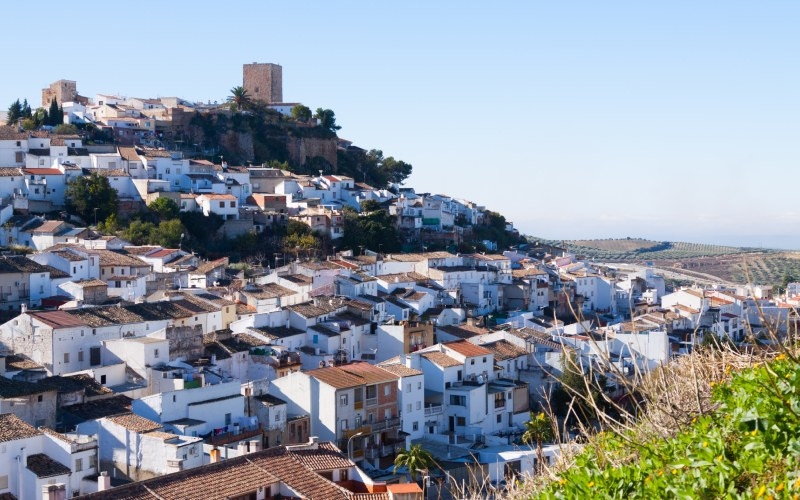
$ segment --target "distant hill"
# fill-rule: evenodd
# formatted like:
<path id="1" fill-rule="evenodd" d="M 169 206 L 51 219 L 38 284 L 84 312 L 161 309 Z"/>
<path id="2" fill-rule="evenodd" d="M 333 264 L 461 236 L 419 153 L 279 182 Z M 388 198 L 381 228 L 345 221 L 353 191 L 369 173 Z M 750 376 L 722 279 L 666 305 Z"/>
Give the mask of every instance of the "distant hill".
<path id="1" fill-rule="evenodd" d="M 763 251 L 751 248 L 734 247 L 718 245 L 681 242 L 661 242 L 642 239 L 627 238 L 625 239 L 610 239 L 574 240 L 565 242 L 573 253 L 580 254 L 588 258 L 600 260 L 606 259 L 617 260 L 648 260 L 681 259 L 715 256 L 748 253 Z"/>
<path id="2" fill-rule="evenodd" d="M 604 262 L 624 262 L 639 263 L 652 262 L 658 267 L 680 269 L 719 277 L 720 279 L 744 284 L 748 282 L 781 286 L 788 281 L 800 281 L 800 252 L 681 242 L 655 241 L 637 238 L 572 240 L 564 241 L 545 240 L 540 238 L 528 238 L 560 246 L 566 246 L 569 251 L 586 259 Z"/>

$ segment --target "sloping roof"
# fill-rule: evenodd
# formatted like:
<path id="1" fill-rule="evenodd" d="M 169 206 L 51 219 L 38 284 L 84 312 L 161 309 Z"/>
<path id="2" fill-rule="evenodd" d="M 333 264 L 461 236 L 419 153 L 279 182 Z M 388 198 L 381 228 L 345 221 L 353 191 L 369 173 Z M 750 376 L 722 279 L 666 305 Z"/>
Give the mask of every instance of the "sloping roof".
<path id="1" fill-rule="evenodd" d="M 297 293 L 293 290 L 286 288 L 275 283 L 269 283 L 261 285 L 255 285 L 255 289 L 246 289 L 242 290 L 243 294 L 248 295 L 260 300 L 270 299 L 293 295 Z"/>
<path id="2" fill-rule="evenodd" d="M 438 329 L 451 335 L 462 339 L 466 339 L 491 332 L 486 328 L 474 325 L 463 324 L 461 325 L 450 325 L 438 327 Z"/>
<path id="3" fill-rule="evenodd" d="M 290 449 L 290 453 L 299 459 L 302 464 L 314 471 L 328 471 L 336 469 L 348 469 L 355 465 L 352 461 L 345 457 L 342 453 L 333 443 L 328 442 L 318 443 L 317 449 L 310 448 L 308 449 Z"/>
<path id="4" fill-rule="evenodd" d="M 436 351 L 426 352 L 421 354 L 421 356 L 435 364 L 441 367 L 447 367 L 462 366 L 463 363 L 451 357 L 444 353 Z"/>
<path id="5" fill-rule="evenodd" d="M 493 342 L 480 345 L 493 353 L 495 361 L 502 361 L 516 358 L 527 355 L 527 352 L 523 349 L 505 340 L 500 340 Z"/>
<path id="6" fill-rule="evenodd" d="M 49 266 L 45 266 L 23 256 L 4 256 L 0 258 L 0 274 L 19 273 L 41 273 L 50 272 Z"/>
<path id="7" fill-rule="evenodd" d="M 398 362 L 399 363 L 383 364 L 378 364 L 381 368 L 390 372 L 400 377 L 407 377 L 412 376 L 423 375 L 422 371 L 412 368 L 410 368 L 403 364 Z"/>
<path id="8" fill-rule="evenodd" d="M 315 378 L 337 389 L 341 389 L 360 386 L 365 383 L 363 378 L 340 369 L 339 367 L 327 367 L 312 370 L 305 372 L 310 376 Z"/>
<path id="9" fill-rule="evenodd" d="M 0 442 L 4 442 L 28 438 L 42 434 L 42 433 L 13 414 L 9 413 L 0 414 Z"/>
<path id="10" fill-rule="evenodd" d="M 107 417 L 108 420 L 131 431 L 142 433 L 159 430 L 162 429 L 162 425 L 133 413 L 126 413 L 123 414 Z"/>
<path id="11" fill-rule="evenodd" d="M 460 340 L 451 342 L 443 343 L 444 346 L 457 352 L 462 355 L 469 357 L 480 356 L 491 354 L 489 350 L 484 347 L 474 344 L 465 340 Z"/>
<path id="12" fill-rule="evenodd" d="M 53 328 L 64 328 L 82 326 L 88 326 L 88 324 L 78 316 L 65 311 L 57 310 L 52 311 L 29 311 L 28 314 L 32 317 L 44 323 Z"/>
<path id="13" fill-rule="evenodd" d="M 354 362 L 339 366 L 339 368 L 350 374 L 363 378 L 363 383 L 367 385 L 397 380 L 399 377 L 393 373 L 380 367 L 364 362 Z"/>
<path id="14" fill-rule="evenodd" d="M 36 475 L 39 479 L 71 474 L 71 469 L 60 463 L 54 460 L 44 453 L 40 453 L 27 456 L 27 468 Z"/>

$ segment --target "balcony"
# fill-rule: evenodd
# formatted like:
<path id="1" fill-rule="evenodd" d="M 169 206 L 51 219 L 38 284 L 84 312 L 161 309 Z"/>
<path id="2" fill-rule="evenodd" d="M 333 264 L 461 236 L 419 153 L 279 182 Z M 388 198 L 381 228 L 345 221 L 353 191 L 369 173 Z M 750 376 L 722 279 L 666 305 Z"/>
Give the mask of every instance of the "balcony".
<path id="1" fill-rule="evenodd" d="M 378 432 L 386 430 L 394 427 L 398 427 L 400 424 L 400 417 L 396 417 L 392 418 L 386 419 L 372 423 L 372 432 Z"/>
<path id="2" fill-rule="evenodd" d="M 368 407 L 375 406 L 376 406 L 378 401 L 376 396 L 373 398 L 367 398 L 366 400 L 366 404 Z"/>
<path id="3" fill-rule="evenodd" d="M 362 401 L 355 401 L 354 404 L 354 409 L 357 410 L 362 410 L 364 406 L 364 402 Z"/>
<path id="4" fill-rule="evenodd" d="M 251 438 L 262 434 L 262 430 L 260 426 L 254 428 L 244 429 L 237 431 L 224 433 L 215 435 L 209 438 L 208 442 L 212 445 L 219 446 Z"/>
<path id="5" fill-rule="evenodd" d="M 430 405 L 425 407 L 424 413 L 425 417 L 430 417 L 438 415 L 441 415 L 443 412 L 443 406 L 441 405 Z"/>

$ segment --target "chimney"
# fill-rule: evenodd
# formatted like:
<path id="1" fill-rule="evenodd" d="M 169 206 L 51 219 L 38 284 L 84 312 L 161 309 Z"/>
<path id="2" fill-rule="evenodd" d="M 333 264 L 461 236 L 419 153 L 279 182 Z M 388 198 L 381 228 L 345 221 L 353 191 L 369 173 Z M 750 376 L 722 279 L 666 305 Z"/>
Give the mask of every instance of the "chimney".
<path id="1" fill-rule="evenodd" d="M 310 436 L 309 439 L 309 445 L 310 449 L 318 449 L 319 445 L 319 438 L 316 436 Z"/>
<path id="2" fill-rule="evenodd" d="M 20 305 L 20 310 L 21 314 L 25 314 L 27 311 L 27 304 L 24 304 L 24 303 Z"/>
<path id="3" fill-rule="evenodd" d="M 250 451 L 251 453 L 258 452 L 261 448 L 261 441 L 260 439 L 250 440 Z"/>
<path id="4" fill-rule="evenodd" d="M 244 441 L 240 441 L 242 442 L 239 442 L 237 447 L 238 455 L 241 456 L 245 455 L 249 453 L 249 449 L 248 442 Z"/>
<path id="5" fill-rule="evenodd" d="M 98 491 L 103 491 L 107 490 L 111 488 L 111 479 L 108 475 L 107 471 L 101 471 L 98 477 Z"/>
<path id="6" fill-rule="evenodd" d="M 220 458 L 220 450 L 216 448 L 213 448 L 210 452 L 210 463 L 214 463 L 219 462 Z"/>
<path id="7" fill-rule="evenodd" d="M 42 500 L 66 500 L 67 497 L 66 492 L 66 485 L 62 483 L 58 483 L 54 484 L 47 484 L 42 487 Z"/>

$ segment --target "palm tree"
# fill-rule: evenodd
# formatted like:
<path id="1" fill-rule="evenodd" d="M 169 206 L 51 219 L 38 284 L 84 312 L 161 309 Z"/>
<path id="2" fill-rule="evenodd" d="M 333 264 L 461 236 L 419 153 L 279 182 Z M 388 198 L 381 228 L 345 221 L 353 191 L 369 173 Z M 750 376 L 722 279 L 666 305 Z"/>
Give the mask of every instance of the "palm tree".
<path id="1" fill-rule="evenodd" d="M 522 441 L 527 444 L 532 442 L 536 442 L 537 450 L 538 468 L 540 471 L 543 466 L 543 457 L 542 442 L 553 440 L 553 428 L 551 420 L 545 413 L 541 412 L 537 414 L 530 412 L 531 419 L 525 423 L 525 431 L 522 437 Z"/>
<path id="2" fill-rule="evenodd" d="M 395 458 L 393 472 L 396 472 L 398 468 L 405 467 L 409 472 L 412 481 L 415 481 L 416 471 L 427 469 L 432 465 L 436 463 L 430 453 L 419 445 L 413 445 L 407 450 L 401 451 Z"/>
<path id="3" fill-rule="evenodd" d="M 226 99 L 240 109 L 248 109 L 252 106 L 253 102 L 246 89 L 242 86 L 238 86 L 231 89 L 231 95 Z"/>

